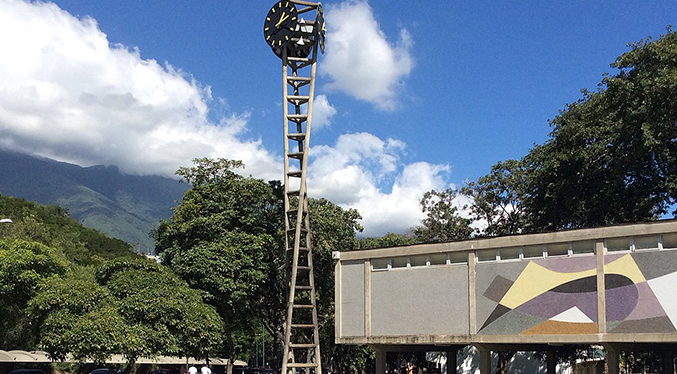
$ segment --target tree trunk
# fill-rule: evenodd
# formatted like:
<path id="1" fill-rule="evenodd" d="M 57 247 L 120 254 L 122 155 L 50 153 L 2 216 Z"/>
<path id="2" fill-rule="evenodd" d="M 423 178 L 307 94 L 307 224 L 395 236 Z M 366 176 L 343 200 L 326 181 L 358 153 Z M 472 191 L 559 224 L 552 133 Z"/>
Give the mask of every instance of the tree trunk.
<path id="1" fill-rule="evenodd" d="M 123 372 L 123 374 L 129 374 L 132 370 L 136 361 L 136 359 L 129 359 L 127 362 L 127 364 Z M 138 370 L 137 372 L 139 372 Z"/>

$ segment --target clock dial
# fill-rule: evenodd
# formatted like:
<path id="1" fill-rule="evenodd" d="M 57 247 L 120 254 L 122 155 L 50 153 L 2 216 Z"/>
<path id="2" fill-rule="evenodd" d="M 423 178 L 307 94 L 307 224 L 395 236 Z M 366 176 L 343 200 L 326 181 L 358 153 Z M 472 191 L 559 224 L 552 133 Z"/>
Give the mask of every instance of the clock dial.
<path id="1" fill-rule="evenodd" d="M 285 46 L 290 42 L 292 33 L 295 31 L 298 21 L 298 14 L 296 8 L 293 3 L 283 0 L 273 5 L 266 17 L 264 24 L 264 36 L 268 44 L 274 49 L 280 49 Z"/>
<path id="2" fill-rule="evenodd" d="M 316 26 L 316 36 L 318 39 L 320 49 L 323 54 L 325 50 L 325 40 L 326 26 L 323 14 L 322 6 L 319 6 L 317 10 L 316 23 L 315 28 Z"/>

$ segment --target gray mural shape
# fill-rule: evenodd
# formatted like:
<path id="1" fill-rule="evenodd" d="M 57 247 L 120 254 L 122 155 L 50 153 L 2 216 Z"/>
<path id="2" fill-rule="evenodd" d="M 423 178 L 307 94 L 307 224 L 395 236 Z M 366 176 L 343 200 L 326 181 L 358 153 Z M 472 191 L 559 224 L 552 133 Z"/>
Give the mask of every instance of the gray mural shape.
<path id="1" fill-rule="evenodd" d="M 497 275 L 484 293 L 483 296 L 497 303 L 500 301 L 510 288 L 513 285 L 514 281 L 508 279 L 502 276 Z"/>
<path id="2" fill-rule="evenodd" d="M 614 333 L 673 333 L 677 331 L 670 320 L 666 315 L 662 317 L 658 317 L 639 320 L 634 320 L 624 321 L 620 323 L 609 332 Z M 610 328 L 608 324 L 606 328 Z"/>
<path id="3" fill-rule="evenodd" d="M 545 321 L 547 319 L 526 314 L 516 310 L 509 310 L 497 318 L 480 331 L 479 334 L 488 335 L 518 335 L 523 331 Z"/>
<path id="4" fill-rule="evenodd" d="M 674 251 L 649 251 L 651 252 L 639 253 L 632 253 L 632 258 L 646 279 L 648 280 L 657 278 L 677 271 L 677 258 Z"/>

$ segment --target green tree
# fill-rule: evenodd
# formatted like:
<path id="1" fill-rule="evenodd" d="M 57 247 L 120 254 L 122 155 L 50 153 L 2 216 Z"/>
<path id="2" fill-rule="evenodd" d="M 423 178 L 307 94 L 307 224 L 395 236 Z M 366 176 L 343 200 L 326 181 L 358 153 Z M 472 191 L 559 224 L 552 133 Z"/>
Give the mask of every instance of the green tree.
<path id="1" fill-rule="evenodd" d="M 566 107 L 551 123 L 553 129 L 547 142 L 534 148 L 524 159 L 531 180 L 528 186 L 529 194 L 525 208 L 532 217 L 535 231 L 579 227 L 592 227 L 615 223 L 652 220 L 668 212 L 677 197 L 677 103 L 674 99 L 677 89 L 677 33 L 670 31 L 656 41 L 646 40 L 631 45 L 631 50 L 619 57 L 610 65 L 619 72 L 604 77 L 596 92 L 585 92 L 582 99 Z"/>
<path id="2" fill-rule="evenodd" d="M 95 230 L 84 227 L 70 216 L 65 208 L 55 205 L 47 206 L 12 197 L 0 195 L 0 216 L 12 219 L 13 223 L 9 224 L 0 224 L 0 238 L 22 240 L 41 243 L 64 254 L 67 260 L 73 264 L 86 266 L 99 264 L 106 260 L 122 256 L 133 255 L 132 246 L 118 239 L 111 238 Z"/>
<path id="3" fill-rule="evenodd" d="M 231 170 L 242 166 L 241 162 L 222 159 L 214 160 L 204 158 L 194 160 L 196 166 L 180 168 L 176 173 L 192 186 L 175 209 L 171 221 L 163 221 L 154 233 L 156 240 L 156 251 L 161 254 L 165 264 L 193 287 L 209 293 L 208 302 L 214 306 L 225 323 L 225 353 L 232 363 L 244 347 L 238 345 L 236 339 L 242 329 L 253 334 L 253 326 L 259 326 L 264 313 L 260 310 L 267 292 L 279 292 L 280 270 L 284 263 L 279 260 L 284 254 L 280 240 L 280 218 L 282 214 L 282 207 L 279 197 L 270 184 L 258 179 L 242 177 Z M 230 364 L 227 369 L 229 374 L 233 371 Z"/>
<path id="4" fill-rule="evenodd" d="M 443 191 L 432 190 L 425 193 L 420 202 L 421 207 L 426 216 L 422 221 L 422 226 L 414 228 L 414 236 L 417 241 L 426 243 L 468 239 L 471 235 L 473 231 L 470 225 L 470 219 L 464 218 L 459 215 L 458 208 L 454 201 L 457 196 L 457 190 L 453 189 L 447 189 Z"/>
<path id="5" fill-rule="evenodd" d="M 407 235 L 392 233 L 388 233 L 381 237 L 367 237 L 359 239 L 359 249 L 367 249 L 389 247 L 408 245 L 416 244 L 419 242 L 414 238 Z"/>
<path id="6" fill-rule="evenodd" d="M 35 335 L 29 326 L 25 310 L 32 297 L 36 294 L 40 284 L 50 277 L 55 276 L 62 276 L 68 272 L 68 264 L 60 253 L 54 249 L 39 243 L 20 240 L 14 240 L 0 239 L 0 347 L 11 349 L 29 349 L 33 347 L 37 340 Z"/>
<path id="7" fill-rule="evenodd" d="M 281 362 L 280 349 L 283 337 L 286 306 L 286 255 L 283 241 L 284 233 L 283 188 L 279 182 L 268 182 L 236 174 L 233 169 L 243 166 L 240 162 L 228 160 L 196 159 L 194 167 L 180 168 L 177 173 L 192 186 L 175 209 L 171 220 L 162 222 L 155 234 L 157 251 L 162 254 L 164 262 L 192 286 L 210 294 L 209 302 L 217 308 L 226 325 L 226 354 L 231 360 L 252 350 L 253 337 L 259 334 L 261 323 L 267 330 L 266 356 L 276 363 Z M 332 251 L 353 249 L 360 246 L 355 233 L 363 228 L 356 222 L 361 218 L 357 211 L 343 209 L 325 199 L 310 199 L 309 204 L 313 246 L 313 259 L 323 362 L 328 367 L 342 361 L 335 355 L 356 355 L 357 351 L 333 345 L 334 288 Z"/>
<path id="8" fill-rule="evenodd" d="M 222 322 L 214 308 L 204 303 L 200 292 L 189 288 L 186 283 L 161 266 L 142 257 L 113 260 L 96 269 L 96 281 L 72 277 L 62 278 L 53 277 L 43 284 L 39 293 L 31 300 L 28 310 L 34 325 L 40 327 L 40 345 L 56 359 L 62 359 L 68 354 L 78 361 L 92 360 L 101 364 L 113 354 L 123 354 L 128 361 L 126 372 L 130 371 L 133 365 L 139 357 L 154 357 L 158 355 L 188 355 L 196 357 L 210 357 L 221 343 L 220 339 L 223 329 Z"/>
<path id="9" fill-rule="evenodd" d="M 476 232 L 481 236 L 492 236 L 516 234 L 528 230 L 529 224 L 529 218 L 524 209 L 524 200 L 527 194 L 526 188 L 528 175 L 520 160 L 508 160 L 493 165 L 490 173 L 480 178 L 475 182 L 470 182 L 461 189 L 461 194 L 471 197 L 469 208 L 475 221 L 479 221 L 486 226 Z"/>

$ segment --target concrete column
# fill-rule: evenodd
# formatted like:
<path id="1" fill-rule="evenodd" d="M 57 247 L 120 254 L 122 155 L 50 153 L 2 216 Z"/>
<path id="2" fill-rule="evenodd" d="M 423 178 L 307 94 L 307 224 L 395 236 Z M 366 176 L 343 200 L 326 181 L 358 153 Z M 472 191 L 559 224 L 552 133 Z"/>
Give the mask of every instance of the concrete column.
<path id="1" fill-rule="evenodd" d="M 604 344 L 604 348 L 606 352 L 606 361 L 608 369 L 608 374 L 619 374 L 620 369 L 619 362 L 619 350 L 610 344 Z"/>
<path id="2" fill-rule="evenodd" d="M 491 374 L 491 350 L 486 349 L 480 346 L 475 346 L 478 350 L 479 354 L 479 364 L 480 374 Z"/>
<path id="3" fill-rule="evenodd" d="M 469 289 L 468 287 L 469 327 L 469 335 L 473 335 L 477 333 L 476 310 L 476 268 L 476 264 L 475 253 L 472 251 L 468 253 L 468 281 Z"/>
<path id="4" fill-rule="evenodd" d="M 386 364 L 386 352 L 384 349 L 380 348 L 374 348 L 374 349 L 376 353 L 376 362 L 375 374 L 385 374 Z"/>
<path id="5" fill-rule="evenodd" d="M 597 324 L 598 322 L 598 334 L 606 334 L 606 304 L 605 273 L 604 254 L 605 256 L 604 241 L 600 240 L 595 243 L 595 249 L 597 264 L 597 293 L 598 315 Z"/>
<path id="6" fill-rule="evenodd" d="M 546 356 L 547 374 L 556 374 L 556 352 L 554 349 L 550 349 L 549 351 L 548 349 Z"/>
<path id="7" fill-rule="evenodd" d="M 665 374 L 675 374 L 674 363 L 675 354 L 674 351 L 664 351 L 661 356 L 662 358 L 662 373 Z"/>
<path id="8" fill-rule="evenodd" d="M 447 370 L 447 374 L 457 374 L 457 355 L 458 349 L 454 348 L 450 348 L 446 350 L 446 356 L 447 360 L 446 362 Z"/>

